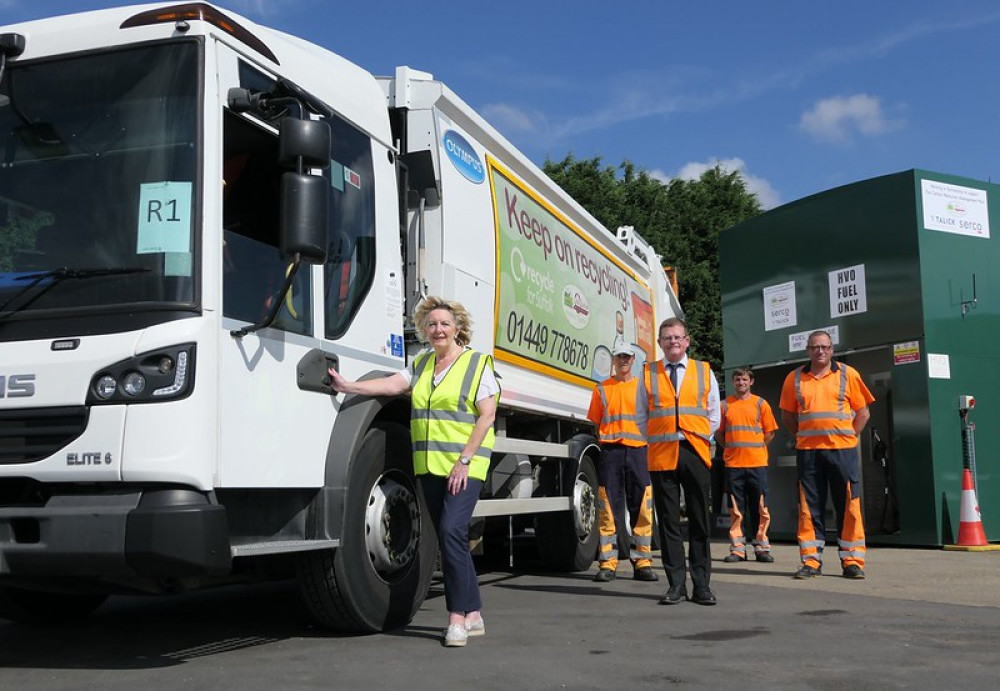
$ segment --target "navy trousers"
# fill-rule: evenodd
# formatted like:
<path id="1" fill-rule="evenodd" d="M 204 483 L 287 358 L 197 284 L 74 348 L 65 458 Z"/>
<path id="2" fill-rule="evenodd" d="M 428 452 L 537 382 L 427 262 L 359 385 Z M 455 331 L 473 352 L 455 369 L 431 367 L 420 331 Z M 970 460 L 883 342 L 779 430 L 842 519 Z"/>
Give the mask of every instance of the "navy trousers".
<path id="1" fill-rule="evenodd" d="M 467 488 L 455 495 L 448 493 L 447 478 L 427 474 L 419 476 L 419 483 L 437 533 L 442 563 L 446 607 L 448 612 L 463 613 L 482 610 L 482 605 L 477 576 L 469 546 L 469 527 L 473 511 L 478 500 L 483 482 L 469 477 Z"/>

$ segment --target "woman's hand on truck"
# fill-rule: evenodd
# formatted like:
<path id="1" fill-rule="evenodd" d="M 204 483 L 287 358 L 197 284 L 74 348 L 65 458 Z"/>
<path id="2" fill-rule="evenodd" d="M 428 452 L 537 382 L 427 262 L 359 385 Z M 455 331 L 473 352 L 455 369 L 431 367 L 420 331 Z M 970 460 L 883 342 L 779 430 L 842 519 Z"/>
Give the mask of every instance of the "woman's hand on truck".
<path id="1" fill-rule="evenodd" d="M 409 383 L 404 375 L 397 373 L 384 377 L 356 381 L 351 381 L 345 378 L 334 367 L 329 367 L 327 371 L 330 378 L 330 387 L 337 393 L 359 394 L 371 396 L 393 396 L 400 395 L 409 390 Z"/>

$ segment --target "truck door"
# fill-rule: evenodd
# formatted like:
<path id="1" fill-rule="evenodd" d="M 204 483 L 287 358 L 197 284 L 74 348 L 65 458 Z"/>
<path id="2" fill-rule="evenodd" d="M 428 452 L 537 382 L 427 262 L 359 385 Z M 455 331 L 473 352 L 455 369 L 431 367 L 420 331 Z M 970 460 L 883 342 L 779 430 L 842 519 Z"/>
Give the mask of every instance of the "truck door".
<path id="1" fill-rule="evenodd" d="M 322 485 L 324 461 L 333 418 L 332 404 L 327 397 L 298 387 L 297 365 L 307 353 L 322 346 L 315 334 L 315 270 L 308 266 L 300 270 L 272 326 L 236 339 L 227 332 L 260 320 L 275 303 L 287 269 L 279 251 L 280 178 L 285 169 L 279 166 L 277 124 L 248 113 L 233 113 L 225 104 L 227 89 L 238 86 L 264 91 L 274 78 L 261 72 L 226 47 L 217 43 L 219 97 L 217 117 L 221 123 L 221 267 L 222 312 L 219 361 L 220 439 L 219 487 L 313 487 Z M 206 156 L 214 155 L 211 145 Z M 213 241 L 209 232 L 205 242 Z"/>

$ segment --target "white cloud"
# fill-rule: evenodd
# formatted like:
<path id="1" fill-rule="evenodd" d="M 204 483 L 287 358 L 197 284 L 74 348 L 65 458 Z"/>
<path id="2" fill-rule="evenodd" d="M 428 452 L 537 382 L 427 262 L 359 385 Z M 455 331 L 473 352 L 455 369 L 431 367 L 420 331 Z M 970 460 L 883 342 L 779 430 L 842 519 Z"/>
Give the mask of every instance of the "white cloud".
<path id="1" fill-rule="evenodd" d="M 878 98 L 865 94 L 857 94 L 848 96 L 838 96 L 820 100 L 809 110 L 803 113 L 798 126 L 806 132 L 820 139 L 830 141 L 848 141 L 854 133 L 870 137 L 879 135 L 901 126 L 903 122 L 889 120 L 884 113 L 881 102 Z"/>
<path id="2" fill-rule="evenodd" d="M 546 125 L 545 116 L 538 112 L 529 113 L 512 105 L 503 103 L 485 104 L 480 110 L 484 118 L 500 131 L 506 133 L 529 132 L 537 132 L 544 129 Z"/>
<path id="3" fill-rule="evenodd" d="M 745 161 L 739 158 L 717 159 L 706 162 L 690 162 L 684 165 L 677 174 L 672 176 L 658 169 L 648 172 L 652 177 L 666 184 L 672 179 L 695 180 L 699 179 L 703 173 L 712 168 L 719 166 L 725 173 L 738 172 L 745 183 L 748 190 L 757 196 L 762 208 L 766 210 L 778 206 L 782 203 L 779 192 L 764 178 L 748 173 Z"/>

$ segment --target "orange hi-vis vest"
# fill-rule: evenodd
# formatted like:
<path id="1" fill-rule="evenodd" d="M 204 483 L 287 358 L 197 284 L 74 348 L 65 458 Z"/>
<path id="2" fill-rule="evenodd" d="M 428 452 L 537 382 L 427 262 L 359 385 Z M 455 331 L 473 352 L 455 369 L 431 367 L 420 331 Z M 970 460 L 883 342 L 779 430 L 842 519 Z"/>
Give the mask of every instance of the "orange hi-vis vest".
<path id="1" fill-rule="evenodd" d="M 798 403 L 796 445 L 800 449 L 827 448 L 852 448 L 858 445 L 858 439 L 853 427 L 854 414 L 848 396 L 848 384 L 852 371 L 850 367 L 834 361 L 830 373 L 822 379 L 803 382 L 803 374 L 808 371 L 808 365 L 796 369 L 794 373 L 794 392 Z M 803 390 L 808 385 L 811 395 L 804 395 Z"/>
<path id="2" fill-rule="evenodd" d="M 768 457 L 765 433 L 772 430 L 765 430 L 764 401 L 761 397 L 752 394 L 746 399 L 731 397 L 721 402 L 721 407 L 725 445 L 723 459 L 727 467 L 763 467 L 768 465 Z M 772 414 L 769 422 L 774 425 Z"/>
<path id="3" fill-rule="evenodd" d="M 642 447 L 647 445 L 644 430 L 647 414 L 645 392 L 639 385 L 641 380 L 636 376 L 625 382 L 611 377 L 595 387 L 587 417 L 597 425 L 601 444 L 616 443 L 632 447 Z"/>
<path id="4" fill-rule="evenodd" d="M 668 471 L 676 469 L 679 455 L 679 442 L 686 439 L 708 467 L 711 467 L 710 441 L 711 427 L 708 415 L 708 399 L 710 391 L 710 368 L 708 363 L 688 358 L 687 370 L 677 396 L 662 360 L 644 365 L 644 375 L 646 388 L 649 393 L 648 450 L 648 466 L 650 471 Z"/>

